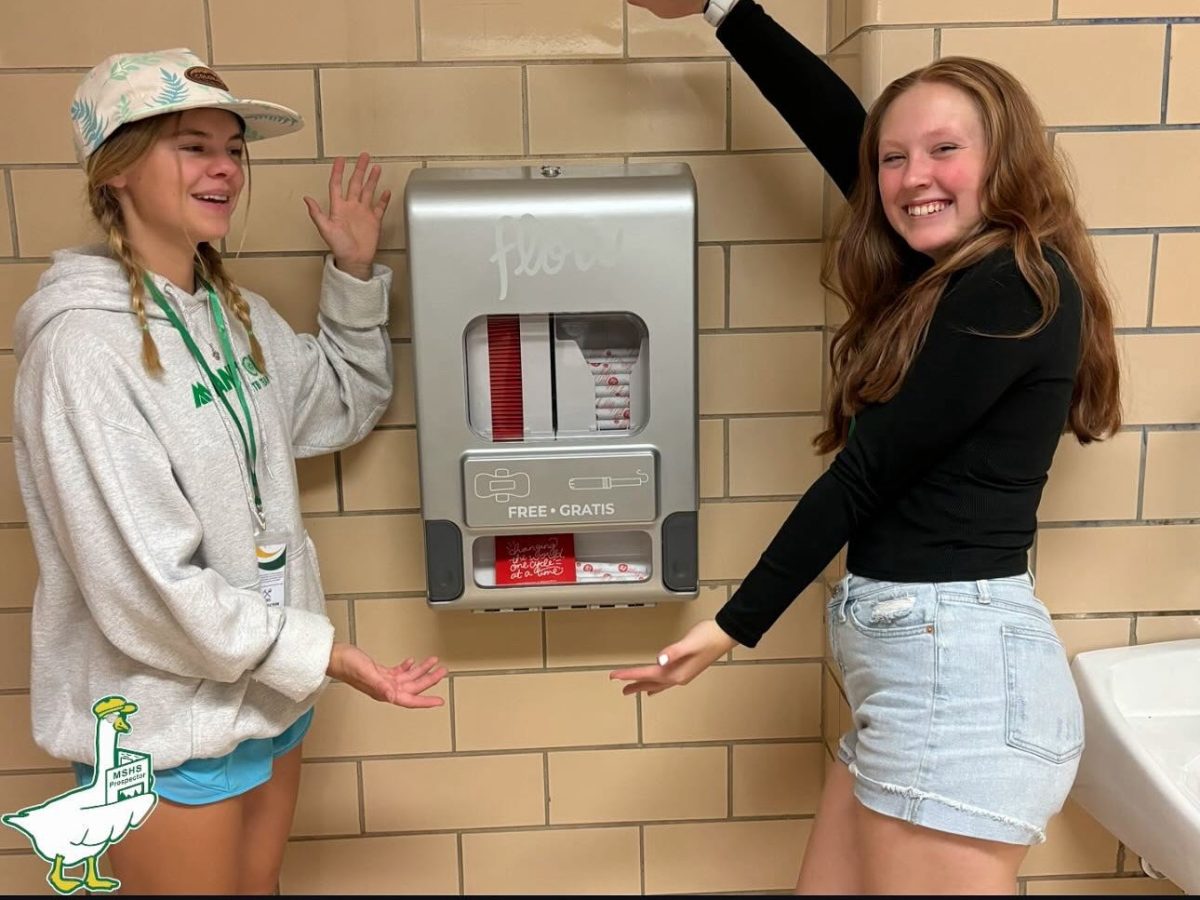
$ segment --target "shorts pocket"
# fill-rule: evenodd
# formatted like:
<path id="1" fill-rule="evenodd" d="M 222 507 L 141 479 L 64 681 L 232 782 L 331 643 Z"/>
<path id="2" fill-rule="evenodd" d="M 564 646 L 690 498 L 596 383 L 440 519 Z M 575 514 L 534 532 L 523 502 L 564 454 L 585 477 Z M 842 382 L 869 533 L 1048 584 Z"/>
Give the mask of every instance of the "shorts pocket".
<path id="1" fill-rule="evenodd" d="M 216 758 L 195 758 L 186 761 L 168 772 L 197 787 L 215 794 L 222 794 L 229 791 L 231 787 L 229 769 L 232 753 Z"/>
<path id="2" fill-rule="evenodd" d="M 1033 754 L 1054 763 L 1063 763 L 1081 754 L 1084 744 L 1084 734 L 1082 710 L 1063 646 L 1054 634 L 1006 624 L 1001 626 L 1006 684 L 1006 742 L 1011 746 Z"/>
<path id="3" fill-rule="evenodd" d="M 903 590 L 890 590 L 871 595 L 861 599 L 852 597 L 847 606 L 847 616 L 855 630 L 866 636 L 881 638 L 897 638 L 932 632 L 932 603 L 926 602 L 919 589 L 911 588 Z"/>

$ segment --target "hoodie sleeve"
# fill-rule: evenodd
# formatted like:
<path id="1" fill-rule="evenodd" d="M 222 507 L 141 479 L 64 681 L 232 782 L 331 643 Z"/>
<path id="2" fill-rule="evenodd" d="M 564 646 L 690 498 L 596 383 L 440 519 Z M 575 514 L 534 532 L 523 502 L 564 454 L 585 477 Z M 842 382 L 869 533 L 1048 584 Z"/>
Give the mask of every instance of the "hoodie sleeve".
<path id="1" fill-rule="evenodd" d="M 338 450 L 364 439 L 382 415 L 391 399 L 393 380 L 392 348 L 387 330 L 388 298 L 393 273 L 384 265 L 374 264 L 372 278 L 363 282 L 337 269 L 330 256 L 325 260 L 318 320 L 318 335 L 296 334 L 279 319 L 275 335 L 290 370 L 285 387 L 292 397 L 292 444 L 296 457 L 318 456 Z"/>
<path id="2" fill-rule="evenodd" d="M 333 627 L 326 616 L 297 609 L 268 608 L 258 593 L 252 547 L 248 552 L 245 584 L 233 584 L 214 569 L 196 563 L 204 534 L 201 523 L 177 483 L 168 454 L 119 382 L 122 376 L 95 378 L 96 367 L 79 358 L 102 351 L 75 347 L 72 362 L 52 369 L 40 392 L 41 409 L 26 418 L 18 434 L 18 452 L 25 456 L 40 506 L 94 620 L 112 646 L 142 664 L 182 676 L 234 683 L 246 674 L 297 702 L 322 687 L 332 646 Z"/>

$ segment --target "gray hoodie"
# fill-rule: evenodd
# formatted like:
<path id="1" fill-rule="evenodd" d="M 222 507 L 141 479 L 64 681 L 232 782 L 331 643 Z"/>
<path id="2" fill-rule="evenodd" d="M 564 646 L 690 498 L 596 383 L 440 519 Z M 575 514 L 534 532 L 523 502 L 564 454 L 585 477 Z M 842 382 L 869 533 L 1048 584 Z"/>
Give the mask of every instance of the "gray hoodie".
<path id="1" fill-rule="evenodd" d="M 326 613 L 315 552 L 302 523 L 294 459 L 336 451 L 367 436 L 391 399 L 393 358 L 386 327 L 391 270 L 377 265 L 370 281 L 362 282 L 325 263 L 317 337 L 296 334 L 261 297 L 244 290 L 268 373 L 254 367 L 243 328 L 230 317 L 229 329 L 258 438 L 258 477 L 269 531 L 288 533 L 287 606 L 269 607 L 260 594 L 247 466 L 235 425 L 174 327 L 149 297 L 145 310 L 166 374 L 153 378 L 142 368 L 140 328 L 130 309 L 129 284 L 118 263 L 99 247 L 60 251 L 16 319 L 15 456 L 40 572 L 32 614 L 32 711 L 34 740 L 53 757 L 93 763 L 95 700 L 115 693 L 138 704 L 135 749 L 152 754 L 154 769 L 170 768 L 190 758 L 222 756 L 244 739 L 276 736 L 312 705 L 325 682 L 334 631 Z M 217 373 L 225 364 L 204 290 L 192 295 L 155 278 Z M 226 397 L 241 414 L 235 391 Z"/>

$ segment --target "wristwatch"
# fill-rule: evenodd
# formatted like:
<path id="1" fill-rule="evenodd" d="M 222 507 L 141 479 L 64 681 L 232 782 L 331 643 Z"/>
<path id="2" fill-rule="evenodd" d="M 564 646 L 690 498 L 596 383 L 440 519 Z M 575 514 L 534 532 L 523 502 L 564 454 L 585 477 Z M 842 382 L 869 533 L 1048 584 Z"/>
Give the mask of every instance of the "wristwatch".
<path id="1" fill-rule="evenodd" d="M 712 26 L 717 27 L 721 24 L 732 8 L 737 4 L 738 0 L 707 0 L 706 4 L 703 11 L 703 16 Z"/>

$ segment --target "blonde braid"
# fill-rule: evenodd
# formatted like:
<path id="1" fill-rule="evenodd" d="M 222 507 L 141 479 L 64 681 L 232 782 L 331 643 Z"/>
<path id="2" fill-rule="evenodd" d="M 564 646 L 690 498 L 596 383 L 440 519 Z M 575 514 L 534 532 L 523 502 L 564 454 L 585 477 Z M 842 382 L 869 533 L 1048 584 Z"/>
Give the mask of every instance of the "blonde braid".
<path id="1" fill-rule="evenodd" d="M 219 293 L 232 313 L 242 325 L 248 336 L 252 359 L 261 373 L 268 374 L 261 346 L 253 330 L 249 305 L 234 282 L 228 275 L 219 252 L 209 243 L 203 242 L 198 245 L 197 255 L 201 276 L 214 281 Z"/>
<path id="2" fill-rule="evenodd" d="M 89 194 L 92 212 L 106 235 L 107 244 L 127 275 L 131 298 L 131 306 L 137 317 L 142 333 L 142 357 L 144 367 L 149 374 L 159 377 L 164 371 L 157 347 L 150 333 L 145 307 L 144 268 L 140 265 L 126 242 L 123 220 L 120 207 L 115 197 L 106 186 Z"/>

